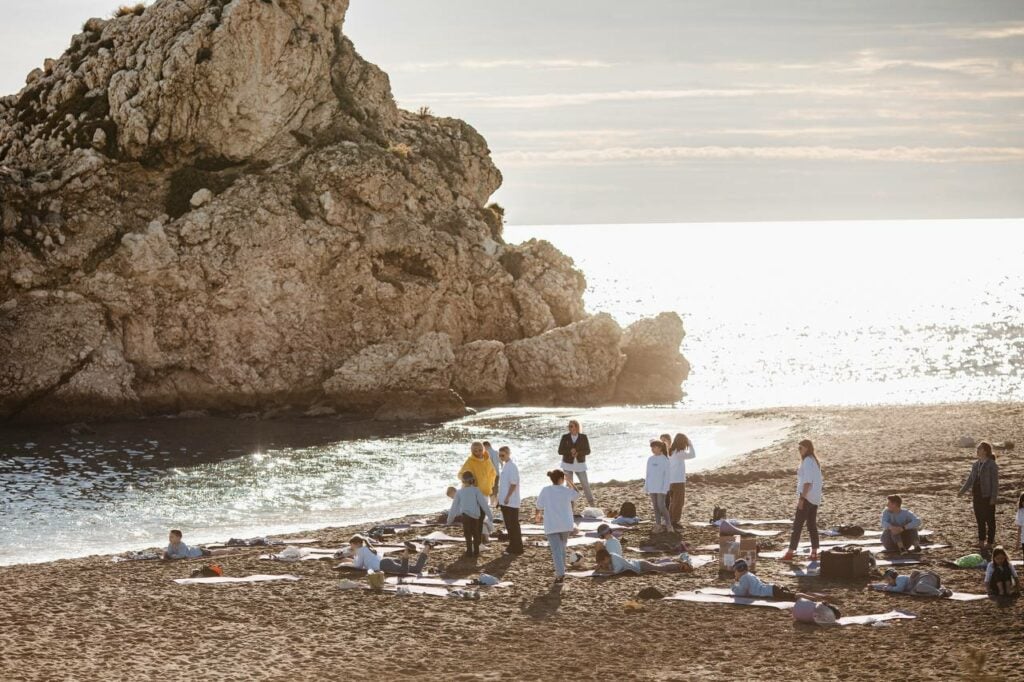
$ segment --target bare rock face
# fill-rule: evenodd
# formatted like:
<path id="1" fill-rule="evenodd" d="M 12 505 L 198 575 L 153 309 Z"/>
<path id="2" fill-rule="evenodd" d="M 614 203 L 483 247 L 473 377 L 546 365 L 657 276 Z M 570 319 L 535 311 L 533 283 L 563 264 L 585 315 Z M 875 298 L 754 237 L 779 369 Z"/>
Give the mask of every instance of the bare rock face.
<path id="1" fill-rule="evenodd" d="M 218 412 L 325 410 L 413 414 L 416 394 L 452 406 L 458 393 L 474 401 L 529 400 L 592 403 L 613 398 L 623 361 L 617 324 L 608 317 L 588 318 L 581 301 L 586 282 L 567 257 L 545 242 L 503 243 L 501 209 L 484 205 L 502 181 L 483 138 L 464 122 L 405 112 L 395 107 L 387 75 L 361 58 L 343 32 L 345 0 L 158 0 L 140 14 L 87 22 L 66 53 L 32 74 L 20 94 L 0 98 L 0 419 L 77 420 L 199 410 Z M 657 357 L 679 363 L 678 343 L 673 353 L 665 346 Z M 547 351 L 572 364 L 566 367 L 542 357 Z"/>
<path id="2" fill-rule="evenodd" d="M 494 340 L 480 340 L 463 345 L 455 350 L 455 363 L 452 387 L 466 400 L 473 404 L 483 405 L 504 403 L 507 399 L 506 385 L 509 373 L 509 361 L 504 352 L 505 344 Z"/>
<path id="3" fill-rule="evenodd" d="M 656 318 L 639 320 L 630 325 L 623 334 L 621 346 L 627 361 L 618 377 L 615 395 L 617 401 L 631 403 L 649 402 L 654 403 L 678 401 L 682 396 L 681 384 L 689 374 L 689 365 L 678 351 L 685 334 L 682 321 L 677 313 L 661 313 Z"/>
<path id="4" fill-rule="evenodd" d="M 551 330 L 539 336 L 510 343 L 504 348 L 510 364 L 509 389 L 514 397 L 522 403 L 592 405 L 608 402 L 612 397 L 616 379 L 626 360 L 620 350 L 621 328 L 610 315 L 602 313 L 564 327 Z"/>

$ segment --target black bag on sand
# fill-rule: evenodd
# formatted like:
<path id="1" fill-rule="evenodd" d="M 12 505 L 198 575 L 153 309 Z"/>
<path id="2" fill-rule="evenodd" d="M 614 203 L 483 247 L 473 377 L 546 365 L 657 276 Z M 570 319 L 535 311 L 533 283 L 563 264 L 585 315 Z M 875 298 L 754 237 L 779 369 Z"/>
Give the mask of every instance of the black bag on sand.
<path id="1" fill-rule="evenodd" d="M 713 514 L 711 519 L 711 523 L 714 524 L 714 522 L 727 518 L 727 512 L 726 508 L 716 505 L 713 510 Z"/>
<path id="2" fill-rule="evenodd" d="M 637 511 L 634 503 L 630 502 L 624 502 L 621 506 L 619 512 L 619 516 L 625 518 L 636 518 L 637 514 Z"/>
<path id="3" fill-rule="evenodd" d="M 861 547 L 848 545 L 835 547 L 824 550 L 821 554 L 820 563 L 820 575 L 825 578 L 848 579 L 859 579 L 868 578 L 875 561 L 870 552 L 865 550 Z"/>
<path id="4" fill-rule="evenodd" d="M 840 526 L 835 530 L 842 536 L 853 537 L 861 537 L 864 535 L 864 531 L 863 527 L 856 525 L 846 525 Z"/>

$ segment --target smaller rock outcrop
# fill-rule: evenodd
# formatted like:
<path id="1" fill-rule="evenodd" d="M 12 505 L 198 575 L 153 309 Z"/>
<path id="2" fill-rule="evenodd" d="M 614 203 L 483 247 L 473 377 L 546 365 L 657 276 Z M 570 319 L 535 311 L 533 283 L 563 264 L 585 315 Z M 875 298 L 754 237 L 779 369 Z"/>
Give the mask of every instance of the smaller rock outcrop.
<path id="1" fill-rule="evenodd" d="M 630 325 L 623 333 L 621 347 L 626 359 L 618 378 L 615 393 L 615 401 L 629 403 L 657 403 L 678 401 L 682 396 L 681 384 L 689 374 L 690 366 L 679 352 L 680 345 L 685 335 L 682 320 L 675 312 L 664 312 L 653 318 L 641 319 Z"/>
<path id="2" fill-rule="evenodd" d="M 609 314 L 601 313 L 567 326 L 554 329 L 532 338 L 516 341 L 506 345 L 505 351 L 510 367 L 508 385 L 512 398 L 521 402 L 537 404 L 593 405 L 610 401 L 613 396 L 616 380 L 626 360 L 620 350 L 621 328 Z"/>
<path id="3" fill-rule="evenodd" d="M 460 346 L 455 352 L 455 366 L 453 375 L 452 386 L 465 400 L 475 405 L 499 404 L 507 399 L 506 385 L 509 373 L 509 361 L 504 352 L 505 344 L 494 340 L 480 340 Z"/>

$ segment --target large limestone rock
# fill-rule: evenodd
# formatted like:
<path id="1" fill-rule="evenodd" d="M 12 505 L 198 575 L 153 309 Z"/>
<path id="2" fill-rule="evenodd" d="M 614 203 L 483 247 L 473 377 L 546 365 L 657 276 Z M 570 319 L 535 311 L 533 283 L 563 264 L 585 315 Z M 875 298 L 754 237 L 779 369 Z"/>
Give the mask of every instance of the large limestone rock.
<path id="1" fill-rule="evenodd" d="M 75 420 L 187 411 L 326 410 L 412 414 L 416 395 L 455 405 L 452 394 L 487 403 L 507 400 L 597 402 L 613 398 L 622 358 L 613 320 L 587 318 L 582 298 L 586 283 L 569 258 L 544 241 L 509 246 L 502 238 L 502 211 L 485 205 L 502 180 L 482 136 L 462 121 L 404 112 L 395 106 L 386 74 L 360 57 L 342 31 L 347 1 L 331 0 L 158 0 L 139 15 L 88 21 L 65 54 L 32 73 L 21 93 L 0 99 L 0 419 Z M 544 378 L 535 373 L 549 351 L 574 363 Z"/>
<path id="2" fill-rule="evenodd" d="M 621 346 L 627 360 L 617 380 L 615 401 L 630 403 L 655 403 L 674 402 L 683 398 L 681 385 L 689 373 L 689 365 L 678 351 L 685 334 L 682 321 L 677 313 L 661 313 L 656 318 L 639 320 L 630 325 L 623 334 Z"/>

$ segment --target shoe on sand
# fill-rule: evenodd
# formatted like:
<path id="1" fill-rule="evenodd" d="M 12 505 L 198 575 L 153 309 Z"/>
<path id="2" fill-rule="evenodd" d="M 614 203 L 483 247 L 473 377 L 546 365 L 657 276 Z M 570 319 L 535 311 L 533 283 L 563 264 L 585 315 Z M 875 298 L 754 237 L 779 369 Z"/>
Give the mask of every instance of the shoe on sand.
<path id="1" fill-rule="evenodd" d="M 780 561 L 786 561 L 790 562 L 794 560 L 794 555 L 792 551 L 788 551 L 781 557 Z"/>

